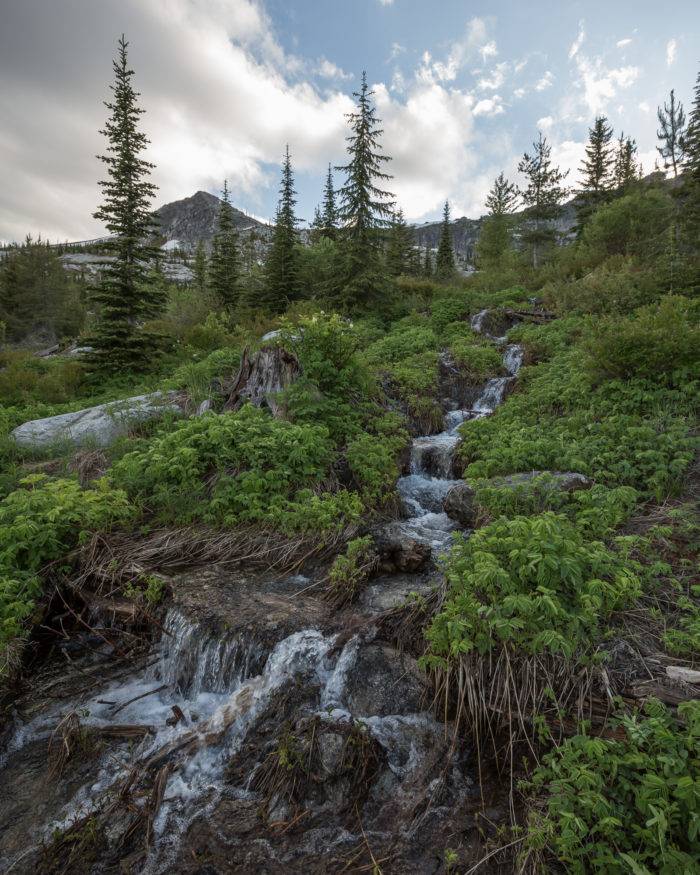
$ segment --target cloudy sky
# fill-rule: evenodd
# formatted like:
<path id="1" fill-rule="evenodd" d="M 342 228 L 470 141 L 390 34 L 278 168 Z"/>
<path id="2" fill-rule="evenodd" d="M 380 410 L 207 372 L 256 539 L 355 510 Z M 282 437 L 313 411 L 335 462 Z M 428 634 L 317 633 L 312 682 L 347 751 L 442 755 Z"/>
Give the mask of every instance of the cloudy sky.
<path id="1" fill-rule="evenodd" d="M 236 205 L 263 219 L 274 215 L 281 155 L 288 142 L 297 176 L 300 216 L 308 221 L 319 198 L 326 166 L 344 161 L 345 114 L 362 69 L 366 69 L 383 122 L 385 150 L 392 156 L 393 190 L 411 221 L 437 218 L 444 198 L 450 198 L 454 215 L 479 216 L 491 179 L 502 169 L 514 178 L 518 158 L 541 129 L 553 142 L 556 157 L 575 181 L 588 126 L 596 113 L 607 113 L 615 128 L 636 137 L 645 170 L 654 168 L 656 108 L 672 87 L 688 108 L 700 59 L 700 2 L 677 0 L 666 8 L 650 0 L 581 0 L 577 2 L 494 0 L 159 0 L 0 0 L 0 240 L 19 239 L 29 232 L 53 239 L 85 239 L 103 231 L 91 215 L 99 201 L 101 135 L 116 40 L 123 31 L 130 42 L 130 58 L 146 112 L 142 123 L 150 139 L 160 205 L 202 189 L 218 192 L 226 176 Z"/>

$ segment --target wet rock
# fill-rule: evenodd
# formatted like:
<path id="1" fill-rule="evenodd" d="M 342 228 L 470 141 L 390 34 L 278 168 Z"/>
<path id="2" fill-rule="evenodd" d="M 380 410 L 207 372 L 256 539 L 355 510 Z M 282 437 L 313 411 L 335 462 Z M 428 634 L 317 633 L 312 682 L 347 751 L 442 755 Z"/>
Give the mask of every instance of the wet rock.
<path id="1" fill-rule="evenodd" d="M 375 543 L 380 560 L 379 568 L 386 573 L 403 572 L 415 572 L 424 566 L 432 552 L 430 546 L 409 536 L 401 529 L 400 525 L 390 525 L 374 533 Z"/>
<path id="2" fill-rule="evenodd" d="M 322 768 L 327 775 L 333 775 L 339 770 L 342 765 L 344 751 L 346 743 L 346 737 L 341 734 L 333 732 L 326 732 L 321 734 L 318 743 L 319 758 Z"/>
<path id="3" fill-rule="evenodd" d="M 348 678 L 346 690 L 346 705 L 354 715 L 374 715 L 379 716 L 412 714 L 423 711 L 431 700 L 430 685 L 425 674 L 412 657 L 389 646 L 377 643 L 365 646 L 358 654 L 354 669 Z"/>
<path id="4" fill-rule="evenodd" d="M 422 577 L 415 574 L 401 574 L 376 578 L 362 593 L 360 601 L 361 608 L 371 614 L 381 613 L 400 606 L 409 600 L 414 595 L 426 597 L 438 583 L 437 578 L 427 575 Z"/>
<path id="5" fill-rule="evenodd" d="M 475 495 L 475 490 L 466 483 L 462 482 L 454 486 L 447 494 L 444 503 L 444 510 L 447 515 L 458 522 L 466 528 L 470 528 L 474 526 L 476 514 Z"/>
<path id="6" fill-rule="evenodd" d="M 35 449 L 47 447 L 59 443 L 67 442 L 78 446 L 86 444 L 101 447 L 109 446 L 119 437 L 125 435 L 136 424 L 162 416 L 165 412 L 181 413 L 182 409 L 176 402 L 176 393 L 154 393 L 133 397 L 88 408 L 78 411 L 26 422 L 13 430 L 10 435 L 18 445 Z"/>
<path id="7" fill-rule="evenodd" d="M 547 475 L 548 481 L 542 484 L 542 489 L 569 493 L 592 488 L 593 483 L 590 479 L 580 473 L 570 472 L 542 471 L 530 471 L 499 477 L 495 477 L 488 480 L 485 485 L 491 487 L 502 487 L 516 489 L 531 482 L 540 476 Z"/>

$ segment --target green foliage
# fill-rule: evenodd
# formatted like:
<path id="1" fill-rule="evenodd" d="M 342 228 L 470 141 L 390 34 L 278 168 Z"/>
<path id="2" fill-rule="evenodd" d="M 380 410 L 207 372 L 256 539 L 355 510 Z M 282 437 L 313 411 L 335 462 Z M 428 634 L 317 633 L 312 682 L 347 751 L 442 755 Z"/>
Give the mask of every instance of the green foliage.
<path id="1" fill-rule="evenodd" d="M 700 701 L 685 702 L 678 707 L 679 723 L 661 703 L 652 700 L 646 707 L 646 713 L 621 718 L 617 723 L 624 733 L 624 739 L 595 738 L 583 733 L 568 739 L 545 758 L 527 789 L 548 792 L 540 809 L 533 810 L 525 842 L 529 850 L 554 856 L 573 875 L 593 872 L 608 875 L 652 875 L 691 875 L 698 872 L 700 845 Z"/>
<path id="2" fill-rule="evenodd" d="M 0 503 L 0 647 L 5 648 L 16 636 L 20 635 L 42 589 L 39 573 L 47 563 L 62 558 L 68 550 L 80 543 L 89 532 L 128 522 L 133 518 L 133 511 L 123 491 L 111 488 L 105 480 L 98 481 L 92 489 L 82 489 L 76 481 L 65 479 L 49 480 L 46 475 L 34 474 L 20 481 L 21 488 L 7 495 Z"/>
<path id="3" fill-rule="evenodd" d="M 208 287 L 216 302 L 217 306 L 231 312 L 236 308 L 240 294 L 240 259 L 238 249 L 238 236 L 235 228 L 233 210 L 230 199 L 227 181 L 225 180 L 218 216 L 216 232 L 213 237 L 211 256 L 209 262 Z M 201 254 L 199 254 L 198 272 L 202 270 Z"/>
<path id="4" fill-rule="evenodd" d="M 582 256 L 592 265 L 600 263 L 611 255 L 631 256 L 636 255 L 649 259 L 660 252 L 665 240 L 665 233 L 673 215 L 673 201 L 667 193 L 655 188 L 646 188 L 625 195 L 598 209 L 589 220 L 581 237 Z"/>
<path id="5" fill-rule="evenodd" d="M 345 603 L 353 600 L 361 588 L 366 582 L 371 571 L 375 567 L 377 559 L 371 535 L 350 540 L 347 546 L 345 554 L 337 556 L 333 563 L 329 575 L 329 583 L 331 594 L 336 602 Z"/>
<path id="6" fill-rule="evenodd" d="M 659 304 L 642 308 L 627 319 L 606 318 L 598 321 L 585 340 L 585 348 L 588 354 L 588 369 L 599 379 L 622 379 L 639 378 L 664 379 L 672 383 L 686 381 L 690 375 L 700 376 L 700 326 L 690 313 L 690 301 L 680 297 L 666 296 Z"/>
<path id="7" fill-rule="evenodd" d="M 561 654 L 569 658 L 588 648 L 592 638 L 601 634 L 601 624 L 616 610 L 632 602 L 641 592 L 640 580 L 633 563 L 622 552 L 614 552 L 598 541 L 588 541 L 577 527 L 562 515 L 546 512 L 537 516 L 500 519 L 477 531 L 467 540 L 459 536 L 445 563 L 445 571 L 450 588 L 445 606 L 434 620 L 427 634 L 432 654 L 441 658 L 450 658 L 474 650 L 483 655 L 498 645 L 507 644 L 529 653 L 548 652 Z"/>
<path id="8" fill-rule="evenodd" d="M 542 294 L 546 303 L 562 314 L 573 313 L 586 314 L 628 313 L 638 307 L 658 300 L 662 291 L 658 273 L 642 269 L 637 260 L 627 256 L 618 255 L 610 257 L 579 279 L 549 283 L 544 288 Z"/>
<path id="9" fill-rule="evenodd" d="M 39 358 L 24 352 L 0 353 L 0 397 L 2 405 L 21 405 L 33 402 L 45 402 L 51 404 L 67 402 L 78 396 L 85 383 L 85 369 L 77 359 L 58 358 L 52 359 Z"/>
<path id="10" fill-rule="evenodd" d="M 448 348 L 452 357 L 459 367 L 461 372 L 465 379 L 472 383 L 479 383 L 499 374 L 502 369 L 502 354 L 493 346 L 482 341 L 467 328 L 462 325 L 462 333 L 458 336 L 452 336 Z"/>
<path id="11" fill-rule="evenodd" d="M 325 477 L 332 459 L 332 440 L 324 426 L 298 425 L 275 418 L 249 405 L 235 413 L 208 415 L 178 423 L 172 431 L 157 436 L 142 448 L 125 455 L 113 468 L 112 477 L 145 510 L 155 513 L 160 519 L 184 523 L 202 520 L 209 523 L 229 526 L 245 523 L 262 523 L 281 530 L 321 532 L 340 527 L 360 514 L 363 506 L 357 496 L 342 490 L 334 493 L 312 491 Z"/>

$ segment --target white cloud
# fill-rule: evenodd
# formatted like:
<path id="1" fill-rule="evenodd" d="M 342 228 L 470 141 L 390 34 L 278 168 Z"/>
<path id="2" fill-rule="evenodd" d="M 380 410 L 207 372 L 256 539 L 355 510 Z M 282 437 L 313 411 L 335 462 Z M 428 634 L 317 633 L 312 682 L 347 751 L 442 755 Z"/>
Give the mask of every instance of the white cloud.
<path id="1" fill-rule="evenodd" d="M 514 97 L 519 99 L 523 97 L 527 93 L 525 89 L 521 87 L 514 90 L 513 95 Z"/>
<path id="2" fill-rule="evenodd" d="M 631 44 L 632 42 L 632 38 L 627 37 L 629 38 L 624 38 L 618 41 L 617 40 L 616 46 L 619 48 L 624 48 Z"/>
<path id="3" fill-rule="evenodd" d="M 547 116 L 540 118 L 537 122 L 537 128 L 544 132 L 548 131 L 554 125 L 554 120 L 552 116 Z"/>
<path id="4" fill-rule="evenodd" d="M 474 17 L 467 24 L 463 36 L 451 44 L 445 60 L 441 61 L 435 61 L 430 53 L 426 51 L 423 56 L 423 61 L 420 73 L 423 80 L 427 82 L 453 82 L 466 63 L 478 54 L 487 57 L 496 52 L 496 44 L 489 40 L 486 23 L 482 18 Z"/>
<path id="5" fill-rule="evenodd" d="M 385 6 L 389 6 L 393 5 L 394 0 L 379 0 L 380 5 Z"/>
<path id="6" fill-rule="evenodd" d="M 591 58 L 578 54 L 575 59 L 578 76 L 575 84 L 582 92 L 581 99 L 589 115 L 597 115 L 604 112 L 611 100 L 615 98 L 620 90 L 626 90 L 639 78 L 640 70 L 637 66 L 625 66 L 614 68 L 608 68 L 600 57 Z"/>
<path id="7" fill-rule="evenodd" d="M 344 81 L 348 81 L 354 78 L 353 74 L 347 73 L 341 68 L 324 57 L 322 57 L 319 61 L 316 73 L 323 78 L 339 80 Z"/>
<path id="8" fill-rule="evenodd" d="M 397 42 L 393 42 L 391 48 L 390 54 L 388 60 L 391 61 L 396 59 L 400 55 L 406 52 L 406 47 L 401 44 Z"/>
<path id="9" fill-rule="evenodd" d="M 495 95 L 491 98 L 483 99 L 478 101 L 474 107 L 473 114 L 475 117 L 482 116 L 493 116 L 503 114 L 505 110 L 502 104 L 502 100 L 499 95 Z"/>
<path id="10" fill-rule="evenodd" d="M 502 87 L 506 79 L 506 76 L 509 66 L 505 61 L 496 65 L 489 75 L 481 78 L 478 82 L 477 87 L 483 90 L 496 90 Z"/>
<path id="11" fill-rule="evenodd" d="M 668 67 L 672 66 L 674 62 L 676 57 L 677 47 L 677 42 L 674 38 L 668 41 L 666 48 L 666 63 Z"/>
<path id="12" fill-rule="evenodd" d="M 554 81 L 554 77 L 551 71 L 547 70 L 541 79 L 537 82 L 535 86 L 535 90 L 540 92 L 552 86 Z"/>
<path id="13" fill-rule="evenodd" d="M 484 61 L 489 58 L 494 57 L 498 54 L 498 50 L 495 41 L 490 41 L 480 48 L 480 52 L 482 57 Z"/>
<path id="14" fill-rule="evenodd" d="M 568 56 L 571 61 L 578 53 L 585 39 L 584 21 L 579 22 L 579 30 L 576 38 L 570 47 Z"/>
<path id="15" fill-rule="evenodd" d="M 639 109 L 646 114 L 647 114 L 651 111 L 651 107 L 647 101 L 641 101 L 638 105 Z"/>

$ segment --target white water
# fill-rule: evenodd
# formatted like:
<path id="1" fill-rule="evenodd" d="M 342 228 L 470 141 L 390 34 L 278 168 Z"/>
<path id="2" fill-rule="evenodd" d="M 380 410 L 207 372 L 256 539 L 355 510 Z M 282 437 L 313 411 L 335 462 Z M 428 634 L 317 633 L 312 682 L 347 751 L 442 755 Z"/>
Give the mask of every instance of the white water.
<path id="1" fill-rule="evenodd" d="M 442 510 L 447 493 L 459 481 L 452 479 L 453 458 L 459 439 L 458 428 L 464 421 L 489 415 L 502 403 L 507 392 L 514 382 L 523 360 L 523 350 L 519 344 L 509 344 L 503 352 L 503 366 L 509 376 L 489 379 L 471 409 L 452 411 L 445 413 L 444 430 L 438 434 L 415 437 L 412 443 L 410 459 L 410 474 L 398 479 L 397 490 L 403 501 L 408 518 L 392 525 L 392 529 L 431 546 L 437 554 L 449 547 L 457 524 Z M 506 342 L 506 337 L 493 337 L 484 330 L 483 323 L 489 311 L 485 309 L 471 317 L 470 323 L 473 330 L 486 336 L 499 345 Z"/>

